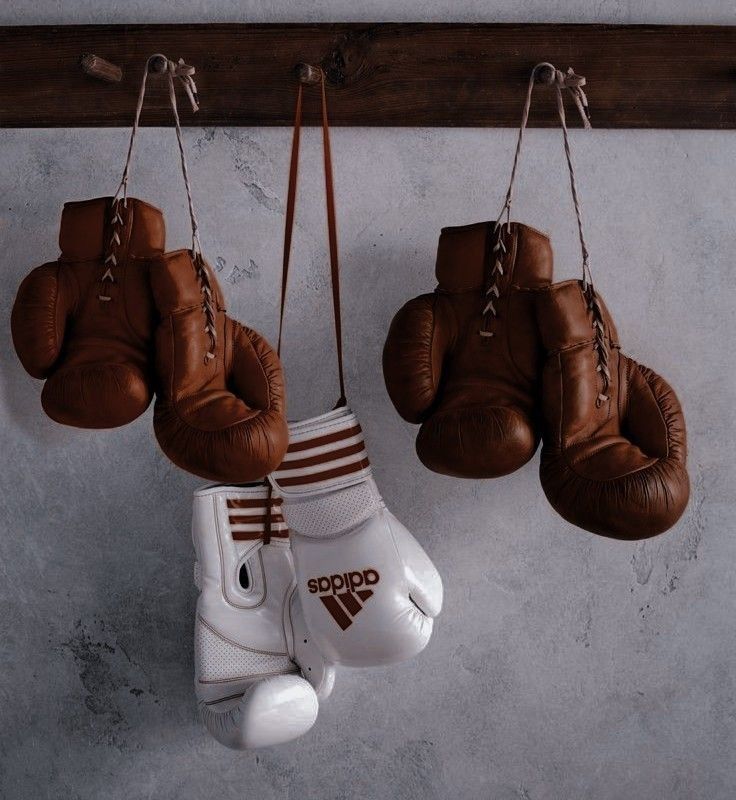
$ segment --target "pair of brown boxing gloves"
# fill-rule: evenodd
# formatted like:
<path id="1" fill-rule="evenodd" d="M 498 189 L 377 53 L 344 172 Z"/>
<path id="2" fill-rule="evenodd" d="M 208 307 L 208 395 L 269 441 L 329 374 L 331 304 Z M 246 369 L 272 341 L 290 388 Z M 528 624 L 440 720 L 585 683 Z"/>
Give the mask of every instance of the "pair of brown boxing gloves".
<path id="1" fill-rule="evenodd" d="M 281 463 L 289 440 L 284 412 L 284 381 L 278 356 L 261 335 L 226 316 L 221 289 L 201 255 L 189 249 L 165 253 L 165 226 L 162 212 L 139 199 L 115 200 L 109 197 L 65 204 L 62 216 L 59 258 L 32 271 L 21 283 L 11 316 L 13 343 L 25 370 L 36 378 L 45 379 L 41 400 L 45 412 L 57 422 L 83 428 L 111 428 L 130 423 L 147 409 L 155 392 L 154 429 L 161 448 L 174 463 L 190 472 L 214 481 L 239 482 L 260 479 Z"/>
<path id="2" fill-rule="evenodd" d="M 409 422 L 421 424 L 415 447 L 422 462 L 436 473 L 465 478 L 491 478 L 513 473 L 532 458 L 542 438 L 540 476 L 543 490 L 552 506 L 566 520 L 595 534 L 622 539 L 642 539 L 662 532 L 673 526 L 685 510 L 689 495 L 684 414 L 673 390 L 660 376 L 621 353 L 616 328 L 602 300 L 585 281 L 552 282 L 553 257 L 548 237 L 520 223 L 498 225 L 491 222 L 444 229 L 439 240 L 436 291 L 410 300 L 394 317 L 383 352 L 383 368 L 388 393 L 399 414 Z"/>

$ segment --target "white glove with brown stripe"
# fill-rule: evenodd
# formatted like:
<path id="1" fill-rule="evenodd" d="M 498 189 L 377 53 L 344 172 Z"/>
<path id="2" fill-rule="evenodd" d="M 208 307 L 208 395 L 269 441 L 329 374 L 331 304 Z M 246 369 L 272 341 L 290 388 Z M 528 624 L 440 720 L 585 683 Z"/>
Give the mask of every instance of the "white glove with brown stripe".
<path id="1" fill-rule="evenodd" d="M 213 486 L 195 492 L 192 534 L 196 553 L 195 582 L 200 590 L 195 623 L 195 690 L 201 715 L 210 733 L 222 744 L 235 749 L 248 749 L 283 743 L 306 733 L 317 719 L 319 701 L 328 697 L 334 685 L 334 668 L 324 661 L 307 631 L 296 589 L 288 531 L 281 512 L 281 503 L 266 483 L 239 486 Z"/>
<path id="2" fill-rule="evenodd" d="M 271 478 L 284 502 L 284 513 L 290 529 L 299 593 L 307 626 L 321 652 L 328 661 L 355 667 L 395 663 L 416 655 L 427 645 L 433 629 L 433 619 L 441 610 L 443 592 L 441 579 L 432 562 L 408 530 L 387 510 L 374 482 L 359 423 L 349 408 L 341 407 L 327 414 L 289 425 L 290 444 L 285 460 Z"/>

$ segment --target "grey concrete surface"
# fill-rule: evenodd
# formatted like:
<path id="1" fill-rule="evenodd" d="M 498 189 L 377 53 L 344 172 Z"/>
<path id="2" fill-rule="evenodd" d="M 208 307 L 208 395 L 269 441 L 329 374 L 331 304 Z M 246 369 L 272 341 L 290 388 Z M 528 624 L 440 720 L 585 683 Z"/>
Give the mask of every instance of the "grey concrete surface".
<path id="1" fill-rule="evenodd" d="M 429 800 L 728 800 L 736 795 L 734 436 L 736 373 L 733 338 L 736 183 L 736 133 L 575 131 L 572 136 L 595 276 L 618 324 L 626 352 L 661 372 L 676 387 L 686 409 L 693 490 L 689 508 L 677 528 L 647 543 L 630 544 L 597 539 L 566 524 L 545 503 L 534 462 L 508 478 L 487 482 L 457 481 L 428 473 L 413 455 L 414 430 L 399 419 L 387 399 L 380 372 L 380 351 L 390 317 L 404 300 L 430 287 L 439 228 L 494 217 L 500 207 L 515 141 L 512 131 L 337 129 L 333 136 L 344 286 L 347 380 L 386 499 L 427 548 L 445 578 L 446 604 L 427 652 L 406 666 L 339 673 L 337 687 L 311 735 L 287 746 L 246 754 L 230 753 L 209 739 L 196 719 L 193 691 L 190 496 L 199 481 L 173 468 L 156 448 L 149 414 L 121 430 L 89 432 L 61 427 L 42 416 L 39 383 L 23 373 L 9 342 L 9 313 L 15 289 L 28 269 L 54 256 L 61 203 L 108 193 L 116 186 L 127 136 L 123 130 L 1 131 L 0 222 L 4 291 L 0 297 L 0 454 L 0 796 L 6 800 L 78 799 Z M 217 267 L 233 314 L 274 338 L 289 130 L 187 129 L 186 138 L 206 251 Z M 21 1 L 0 8 L 0 23 L 200 20 L 403 19 L 735 22 L 731 2 L 556 2 L 360 3 L 129 2 L 68 0 L 64 4 Z M 304 143 L 303 192 L 299 211 L 285 350 L 291 416 L 323 412 L 335 397 L 333 374 L 315 382 L 332 342 L 318 139 L 310 129 Z M 552 233 L 559 279 L 577 275 L 579 256 L 559 134 L 533 130 L 528 136 L 518 190 L 517 217 Z M 131 190 L 165 209 L 172 248 L 187 243 L 185 204 L 172 130 L 143 130 Z"/>

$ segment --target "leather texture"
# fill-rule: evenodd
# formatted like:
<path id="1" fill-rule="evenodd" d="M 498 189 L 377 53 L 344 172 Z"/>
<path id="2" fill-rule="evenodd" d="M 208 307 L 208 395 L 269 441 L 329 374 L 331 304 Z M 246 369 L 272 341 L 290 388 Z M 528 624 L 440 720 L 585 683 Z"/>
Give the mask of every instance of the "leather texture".
<path id="1" fill-rule="evenodd" d="M 41 400 L 45 413 L 59 423 L 84 428 L 111 428 L 127 424 L 145 411 L 153 395 L 151 348 L 155 322 L 149 282 L 150 262 L 164 253 L 165 230 L 162 212 L 142 201 L 129 198 L 126 205 L 114 204 L 110 197 L 64 204 L 59 239 L 61 254 L 57 260 L 34 269 L 21 284 L 12 310 L 11 325 L 14 346 L 23 366 L 34 378 L 45 379 Z"/>
<path id="2" fill-rule="evenodd" d="M 499 252 L 502 274 L 494 275 L 494 222 L 442 229 L 439 242 L 436 271 L 438 285 L 434 293 L 422 295 L 408 302 L 393 318 L 383 352 L 383 370 L 388 393 L 399 414 L 410 423 L 422 423 L 415 444 L 420 461 L 431 470 L 446 475 L 469 478 L 491 478 L 511 473 L 527 462 L 537 449 L 541 432 L 537 413 L 541 348 L 534 320 L 534 292 L 550 284 L 552 273 L 552 251 L 547 236 L 518 222 L 504 227 L 503 242 L 505 252 Z M 493 313 L 483 311 L 491 300 Z"/>
<path id="3" fill-rule="evenodd" d="M 608 387 L 603 385 L 592 314 L 580 281 L 568 281 L 554 285 L 536 296 L 536 315 L 546 353 L 543 375 L 544 436 L 540 472 L 543 489 L 551 505 L 569 522 L 591 532 L 619 539 L 642 539 L 661 533 L 674 525 L 683 513 L 689 499 L 689 480 L 686 468 L 686 433 L 684 416 L 676 394 L 663 378 L 621 353 L 616 329 L 607 309 L 599 296 L 610 378 Z M 601 393 L 609 398 L 601 402 Z"/>
<path id="4" fill-rule="evenodd" d="M 290 425 L 290 447 L 286 459 L 272 477 L 284 502 L 284 514 L 290 527 L 299 594 L 308 629 L 327 662 L 352 666 L 387 665 L 410 658 L 422 651 L 431 637 L 434 619 L 441 611 L 443 591 L 441 578 L 428 556 L 411 534 L 386 507 L 373 480 L 358 420 L 345 406 L 322 416 Z"/>
<path id="5" fill-rule="evenodd" d="M 249 749 L 284 743 L 305 734 L 316 721 L 320 701 L 326 699 L 333 689 L 335 669 L 324 661 L 307 631 L 298 598 L 288 532 L 280 510 L 280 499 L 264 483 L 247 486 L 212 486 L 194 493 L 192 536 L 196 554 L 195 579 L 199 589 L 195 627 L 195 691 L 202 719 L 212 736 L 232 749 Z"/>
<path id="6" fill-rule="evenodd" d="M 216 338 L 215 358 L 207 357 L 211 347 L 203 305 L 204 296 L 191 250 L 180 250 L 165 254 L 156 261 L 151 270 L 151 285 L 160 320 L 156 334 L 157 397 L 154 412 L 154 431 L 162 450 L 178 466 L 198 476 L 221 482 L 236 483 L 262 479 L 282 461 L 288 442 L 288 433 L 284 410 L 284 386 L 282 368 L 277 354 L 260 334 L 228 317 L 225 313 L 221 290 L 208 265 Z"/>

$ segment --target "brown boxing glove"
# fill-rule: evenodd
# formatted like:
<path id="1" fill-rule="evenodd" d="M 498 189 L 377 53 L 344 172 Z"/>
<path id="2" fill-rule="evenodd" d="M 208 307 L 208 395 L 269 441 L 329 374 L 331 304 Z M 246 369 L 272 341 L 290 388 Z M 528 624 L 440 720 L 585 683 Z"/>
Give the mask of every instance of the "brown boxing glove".
<path id="1" fill-rule="evenodd" d="M 543 371 L 544 436 L 540 472 L 541 482 L 549 503 L 570 523 L 597 534 L 620 539 L 642 539 L 661 533 L 674 525 L 683 513 L 689 499 L 689 480 L 686 468 L 686 437 L 684 416 L 675 392 L 659 375 L 620 353 L 616 329 L 605 305 L 589 286 L 586 293 L 581 282 L 572 280 L 557 284 L 537 295 L 536 314 L 547 356 Z"/>
<path id="2" fill-rule="evenodd" d="M 492 222 L 443 229 L 439 243 L 436 271 L 438 285 L 434 293 L 418 296 L 399 310 L 391 324 L 383 354 L 383 370 L 388 393 L 399 414 L 409 422 L 422 424 L 416 442 L 417 454 L 426 467 L 438 473 L 467 478 L 495 478 L 515 471 L 532 457 L 539 443 L 540 427 L 536 412 L 541 349 L 534 319 L 534 291 L 550 285 L 553 259 L 548 237 L 518 222 L 498 227 Z"/>
<path id="3" fill-rule="evenodd" d="M 132 421 L 147 409 L 154 391 L 149 359 L 155 322 L 148 280 L 150 260 L 161 255 L 166 244 L 162 212 L 140 200 L 114 201 L 110 197 L 68 203 L 64 206 L 59 237 L 61 254 L 57 261 L 38 267 L 22 281 L 12 312 L 11 323 L 14 346 L 24 368 L 35 378 L 46 379 L 41 398 L 44 411 L 58 423 L 84 428 L 112 428 Z"/>
<path id="4" fill-rule="evenodd" d="M 220 482 L 239 483 L 262 479 L 282 462 L 288 443 L 288 431 L 285 417 L 283 375 L 278 355 L 261 335 L 226 316 L 220 288 L 207 263 L 189 249 L 164 254 L 151 267 L 151 285 L 160 320 L 156 333 L 157 397 L 154 412 L 154 431 L 162 450 L 179 467 L 204 478 Z"/>

